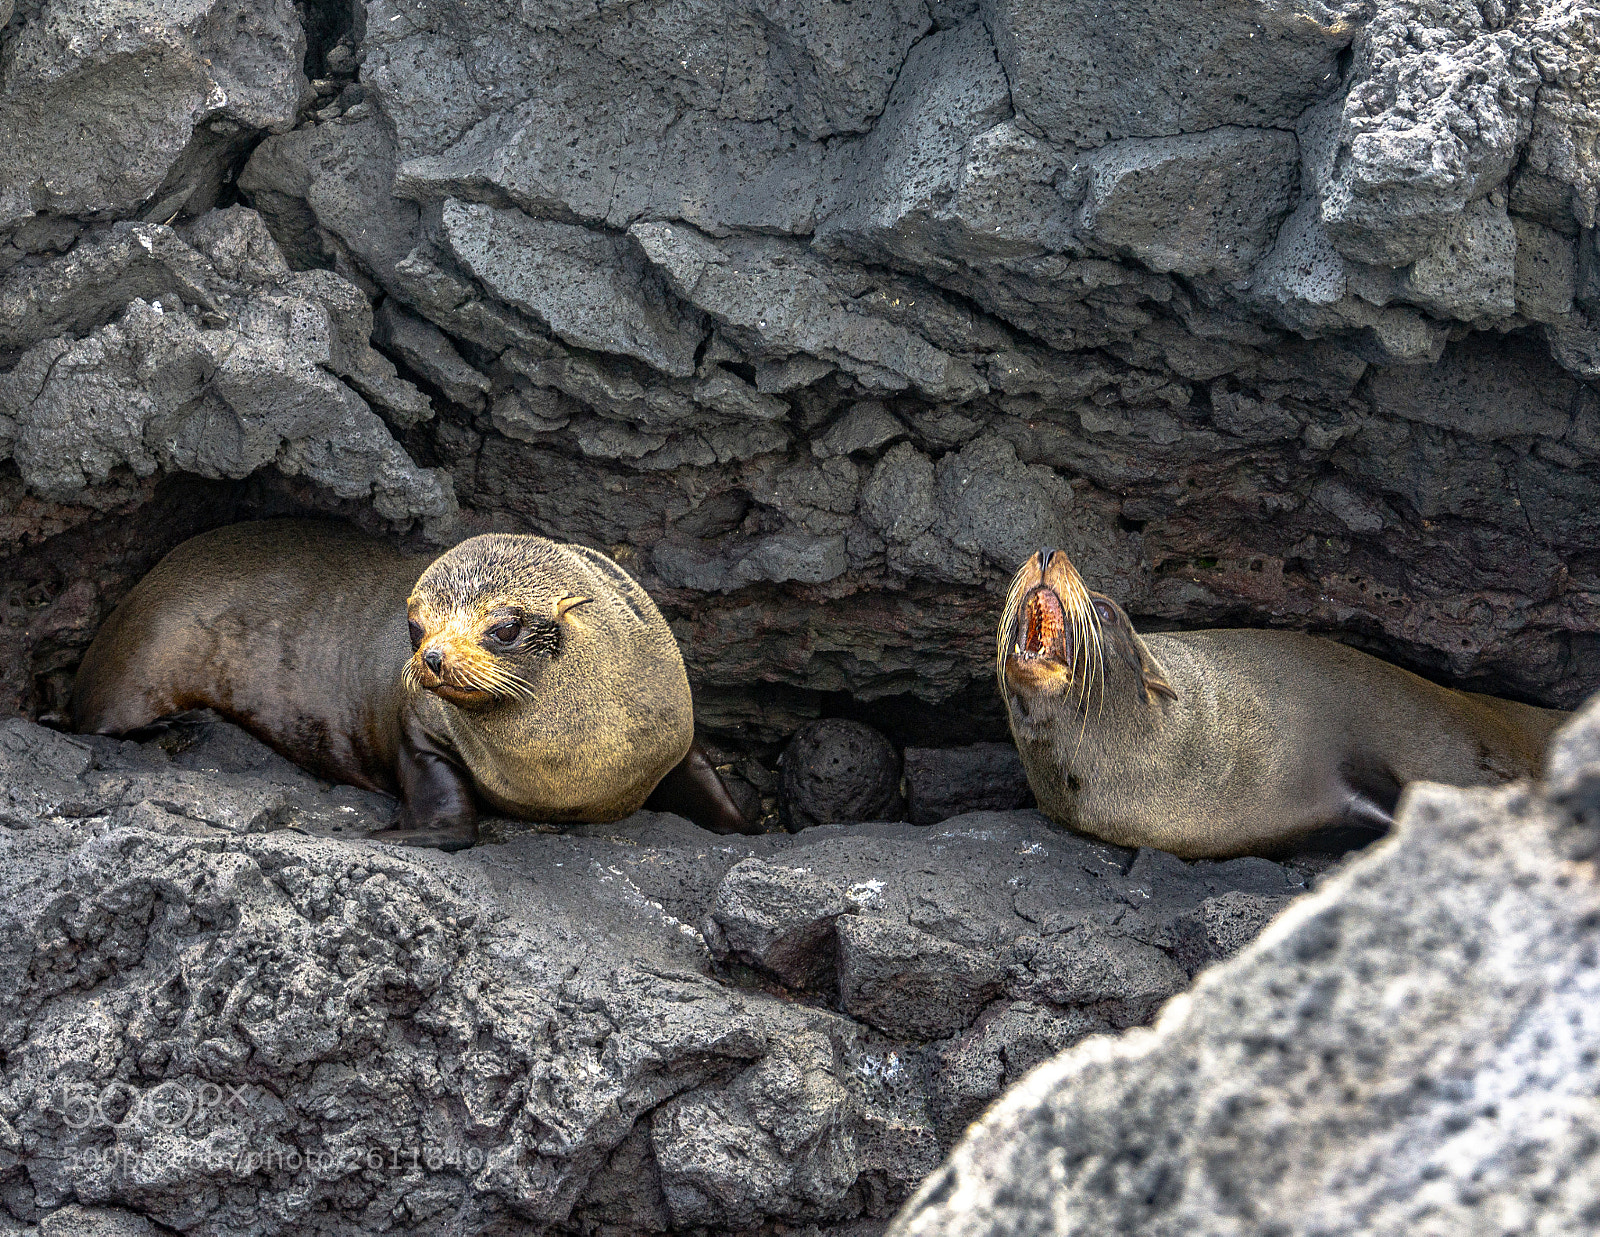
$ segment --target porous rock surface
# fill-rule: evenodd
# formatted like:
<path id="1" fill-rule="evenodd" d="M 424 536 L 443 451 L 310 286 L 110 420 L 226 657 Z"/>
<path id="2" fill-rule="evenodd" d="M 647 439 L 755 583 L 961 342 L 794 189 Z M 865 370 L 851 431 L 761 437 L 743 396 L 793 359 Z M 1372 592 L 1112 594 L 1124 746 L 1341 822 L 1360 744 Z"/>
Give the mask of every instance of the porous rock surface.
<path id="1" fill-rule="evenodd" d="M 901 818 L 905 805 L 900 795 L 902 759 L 888 738 L 864 723 L 841 719 L 827 719 L 806 724 L 800 729 L 781 755 L 780 808 L 783 823 L 792 832 L 822 824 Z"/>
<path id="2" fill-rule="evenodd" d="M 658 598 L 686 652 L 701 730 L 726 754 L 744 800 L 777 810 L 777 753 L 814 719 L 872 723 L 898 750 L 966 753 L 962 786 L 906 756 L 912 814 L 935 819 L 977 791 L 1019 805 L 992 683 L 993 627 L 1010 572 L 1040 545 L 1059 547 L 1145 627 L 1254 623 L 1328 631 L 1444 680 L 1570 708 L 1600 684 L 1600 24 L 1592 0 L 1492 1 L 673 0 L 658 4 L 466 0 L 0 0 L 0 699 L 6 932 L 0 935 L 0 1204 L 40 1234 L 182 1231 L 737 1231 L 781 1224 L 873 1232 L 999 1088 L 1084 1033 L 1142 1022 L 1200 966 L 1246 941 L 1296 887 L 1297 872 L 1253 861 L 1207 867 L 1095 847 L 1019 810 L 940 823 L 837 826 L 729 842 L 650 817 L 585 835 L 502 832 L 506 844 L 452 857 L 391 853 L 348 838 L 387 814 L 387 802 L 318 786 L 224 729 L 168 748 L 67 740 L 17 718 L 61 719 L 75 666 L 105 615 L 164 551 L 209 526 L 266 515 L 329 513 L 418 549 L 486 530 L 535 532 L 606 549 Z"/>
<path id="3" fill-rule="evenodd" d="M 1327 630 L 1442 678 L 1570 708 L 1598 685 L 1600 453 L 1600 26 L 1592 0 L 1047 3 L 1042 0 L 682 0 L 651 6 L 474 0 L 243 0 L 237 4 L 27 0 L 0 30 L 0 413 L 0 536 L 8 632 L 0 706 L 30 716 L 60 711 L 67 673 L 108 608 L 180 536 L 227 518 L 312 509 L 442 541 L 484 529 L 528 530 L 608 548 L 662 600 L 684 645 L 705 727 L 769 759 L 804 721 L 849 707 L 916 746 L 1003 739 L 986 656 L 1000 587 L 1023 554 L 1050 543 L 1147 625 L 1277 624 Z"/>
<path id="4" fill-rule="evenodd" d="M 1421 784 L 1407 791 L 1396 834 L 1288 910 L 1241 957 L 1207 972 L 1189 993 L 1169 1004 L 1154 1028 L 1086 1043 L 1041 1066 L 988 1113 L 890 1228 L 895 1237 L 971 1234 L 1205 1234 L 1582 1233 L 1600 1223 L 1600 1074 L 1600 976 L 1594 933 L 1600 918 L 1600 707 L 1597 701 L 1555 738 L 1546 785 L 1468 791 Z"/>
<path id="5" fill-rule="evenodd" d="M 453 856 L 374 845 L 358 837 L 393 814 L 385 797 L 321 785 L 225 723 L 184 723 L 146 744 L 68 737 L 15 718 L 0 725 L 0 1051 L 0 1209 L 29 1234 L 184 1232 L 741 1232 L 776 1223 L 875 1233 L 989 1100 L 1039 1061 L 1088 1034 L 1143 1022 L 1199 968 L 1236 950 L 1307 884 L 1303 871 L 1260 860 L 1190 865 L 1155 852 L 1127 852 L 1056 831 L 1034 812 L 969 814 L 932 827 L 875 823 L 728 839 L 654 813 L 560 834 L 490 821 L 499 842 Z"/>
<path id="6" fill-rule="evenodd" d="M 46 267 L 14 270 L 0 282 L 0 321 L 17 363 L 0 377 L 0 451 L 15 462 L 22 485 L 42 498 L 92 503 L 119 469 L 141 478 L 161 470 L 239 479 L 270 463 L 286 475 L 304 475 L 342 498 L 370 498 L 378 513 L 392 520 L 448 514 L 453 508 L 449 477 L 417 467 L 362 395 L 403 425 L 433 415 L 429 401 L 372 347 L 372 307 L 358 288 L 329 270 L 291 271 L 256 213 L 237 206 L 209 213 L 179 234 L 161 224 L 115 224 L 104 237 L 85 241 Z"/>

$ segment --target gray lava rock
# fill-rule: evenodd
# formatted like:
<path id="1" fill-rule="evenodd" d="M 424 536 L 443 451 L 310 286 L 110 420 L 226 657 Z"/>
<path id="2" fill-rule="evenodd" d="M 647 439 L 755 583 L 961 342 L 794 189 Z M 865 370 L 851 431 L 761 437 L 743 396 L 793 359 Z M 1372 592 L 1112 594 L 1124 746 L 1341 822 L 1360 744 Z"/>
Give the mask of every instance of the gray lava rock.
<path id="1" fill-rule="evenodd" d="M 625 228 L 639 218 L 679 217 L 710 231 L 771 226 L 799 235 L 809 231 L 822 193 L 824 139 L 870 130 L 912 45 L 931 28 L 925 5 L 898 0 L 858 12 L 812 2 L 763 8 L 734 0 L 713 0 L 621 19 L 600 10 L 577 18 L 537 6 L 508 19 L 496 5 L 474 1 L 450 8 L 456 19 L 448 27 L 369 21 L 363 83 L 394 124 L 400 154 L 399 181 L 407 196 L 418 198 L 501 196 L 532 212 Z M 497 48 L 495 118 L 484 126 L 480 94 L 473 82 L 480 34 Z"/>
<path id="2" fill-rule="evenodd" d="M 1015 91 L 1017 109 L 1058 142 L 1091 148 L 1119 138 L 1203 131 L 1224 125 L 1282 125 L 1337 85 L 1336 59 L 1361 11 L 1354 5 L 1203 4 L 1185 12 L 1181 25 L 1165 10 L 1118 3 L 1085 10 L 1027 0 L 986 0 L 982 7 Z"/>
<path id="3" fill-rule="evenodd" d="M 491 384 L 481 373 L 464 362 L 446 335 L 428 322 L 397 307 L 393 301 L 386 300 L 374 315 L 375 334 L 374 340 L 434 384 L 449 399 L 475 411 L 482 409 Z"/>
<path id="4" fill-rule="evenodd" d="M 897 439 L 907 436 L 907 427 L 878 401 L 865 401 L 854 406 L 820 438 L 812 442 L 812 453 L 820 458 L 874 452 Z"/>
<path id="5" fill-rule="evenodd" d="M 991 1110 L 891 1227 L 892 1234 L 1060 1233 L 1219 1234 L 1256 1229 L 1266 1217 L 1282 1233 L 1501 1232 L 1509 1215 L 1531 1231 L 1580 1232 L 1592 1226 L 1600 1128 L 1595 1061 L 1600 1056 L 1599 977 L 1593 938 L 1600 902 L 1590 870 L 1566 862 L 1573 840 L 1596 835 L 1592 793 L 1600 750 L 1600 703 L 1591 704 L 1555 738 L 1549 786 L 1462 790 L 1420 784 L 1407 790 L 1393 836 L 1300 902 L 1233 962 L 1208 972 L 1188 997 L 1171 1005 L 1154 1029 L 1069 1050 L 1039 1069 Z"/>
<path id="6" fill-rule="evenodd" d="M 667 297 L 661 281 L 627 242 L 574 226 L 535 220 L 515 210 L 502 210 L 448 199 L 443 210 L 443 225 L 450 248 L 481 282 L 501 300 L 539 318 L 564 340 L 581 347 L 633 356 L 669 374 L 686 378 L 694 372 L 694 356 L 703 334 L 700 323 Z"/>
<path id="7" fill-rule="evenodd" d="M 363 397 L 364 393 L 404 423 L 432 415 L 427 401 L 371 348 L 371 306 L 355 287 L 328 271 L 290 272 L 255 213 L 235 207 L 209 216 L 193 233 L 196 249 L 159 224 L 120 226 L 104 241 L 82 245 L 42 267 L 13 271 L 0 288 L 0 310 L 14 340 L 29 347 L 0 379 L 0 449 L 15 460 L 28 487 L 50 498 L 93 504 L 95 489 L 121 467 L 143 477 L 161 468 L 238 479 L 269 463 L 288 475 L 306 475 L 344 497 L 368 498 L 388 518 L 447 517 L 455 508 L 448 480 L 413 463 Z M 90 326 L 125 303 L 115 322 Z"/>
<path id="8" fill-rule="evenodd" d="M 947 749 L 906 747 L 903 764 L 909 821 L 921 825 L 932 824 L 967 812 L 1012 810 L 1033 805 L 1033 795 L 1014 745 L 1007 743 L 985 743 Z"/>
<path id="9" fill-rule="evenodd" d="M 1407 26 L 1417 10 L 1406 0 L 1380 6 L 1362 41 L 1358 82 L 1345 101 L 1338 140 L 1341 158 L 1321 189 L 1321 213 L 1336 246 L 1351 260 L 1395 267 L 1426 257 L 1455 225 L 1461 210 L 1506 180 L 1522 135 L 1530 128 L 1540 76 L 1532 60 L 1508 51 L 1486 19 L 1468 5 L 1447 5 L 1433 18 L 1434 47 L 1427 54 L 1409 44 Z M 1424 173 L 1407 156 L 1421 144 L 1432 145 L 1439 155 L 1436 167 Z M 1562 43 L 1576 32 L 1557 18 L 1551 42 Z M 1462 115 L 1474 116 L 1473 129 L 1456 132 Z M 1427 59 L 1426 85 L 1414 72 Z"/>
<path id="10" fill-rule="evenodd" d="M 724 327 L 746 352 L 766 360 L 783 360 L 802 352 L 846 369 L 870 390 L 897 391 L 912 387 L 930 398 L 958 401 L 986 393 L 986 383 L 970 364 L 935 345 L 916 330 L 887 318 L 857 313 L 848 290 L 830 285 L 828 268 L 802 247 L 779 239 L 733 239 L 720 243 L 686 225 L 637 224 L 629 231 L 649 260 L 658 266 L 675 292 Z"/>
<path id="11" fill-rule="evenodd" d="M 792 832 L 822 824 L 893 818 L 903 806 L 899 793 L 901 757 L 890 742 L 880 733 L 864 723 L 839 719 L 828 719 L 809 724 L 796 734 L 782 755 L 780 807 L 786 827 Z"/>
<path id="12" fill-rule="evenodd" d="M 1002 972 L 994 960 L 976 950 L 930 935 L 911 925 L 887 920 L 852 918 L 838 924 L 839 988 L 842 1006 L 854 1016 L 889 1033 L 921 1039 L 941 1039 L 966 1029 L 981 1008 L 1002 991 Z"/>
<path id="13" fill-rule="evenodd" d="M 1085 235 L 1114 248 L 1125 248 L 1151 269 L 1193 276 L 1213 272 L 1230 278 L 1245 275 L 1272 245 L 1279 226 L 1296 201 L 1299 149 L 1293 134 L 1274 129 L 1252 129 L 1224 126 L 1198 134 L 1116 142 L 1098 149 L 1093 158 L 1080 218 Z"/>
<path id="14" fill-rule="evenodd" d="M 715 908 L 703 932 L 713 953 L 719 957 L 733 955 L 775 976 L 791 988 L 804 988 L 821 979 L 829 967 L 835 923 L 840 916 L 855 909 L 838 887 L 812 877 L 803 869 L 784 869 L 752 857 L 733 865 L 719 886 Z"/>
<path id="15" fill-rule="evenodd" d="M 7 157 L 0 171 L 0 234 L 38 215 L 127 219 L 144 206 L 148 221 L 165 222 L 186 208 L 193 217 L 215 205 L 228 164 L 246 147 L 251 130 L 288 130 L 309 87 L 301 68 L 306 39 L 289 0 L 265 0 L 243 6 L 202 2 L 175 9 L 157 4 L 29 4 L 6 41 L 5 95 L 0 100 L 0 131 L 7 135 Z"/>
<path id="16" fill-rule="evenodd" d="M 913 48 L 877 125 L 843 161 L 843 171 L 816 229 L 823 248 L 851 248 L 912 258 L 923 248 L 949 245 L 948 233 L 976 232 L 983 225 L 968 216 L 973 204 L 961 201 L 970 141 L 1010 119 L 1012 98 L 985 24 L 973 21 L 931 34 Z M 984 228 L 983 243 L 992 243 L 991 228 Z"/>
<path id="17" fill-rule="evenodd" d="M 524 822 L 486 821 L 500 843 L 453 855 L 376 845 L 353 835 L 385 822 L 382 797 L 322 785 L 230 726 L 202 717 L 182 719 L 145 745 L 61 735 L 15 719 L 0 727 L 10 809 L 0 821 L 0 1048 L 11 1173 L 0 1193 L 5 1215 L 44 1234 L 207 1230 L 222 1234 L 300 1233 L 312 1208 L 323 1226 L 433 1232 L 441 1210 L 474 1231 L 514 1225 L 726 1232 L 782 1223 L 871 1232 L 934 1166 L 970 1115 L 1046 1052 L 1151 1012 L 1147 985 L 1125 1001 L 1091 984 L 1077 1003 L 1039 962 L 1056 945 L 1131 973 L 1164 956 L 1169 994 L 1185 984 L 1191 920 L 1228 896 L 1286 896 L 1300 887 L 1293 871 L 1260 861 L 1202 866 L 1118 850 L 1053 830 L 1036 812 L 973 814 L 931 830 L 903 824 L 821 827 L 801 835 L 719 838 L 661 814 L 552 834 Z M 769 990 L 773 979 L 808 982 L 808 1004 Z"/>

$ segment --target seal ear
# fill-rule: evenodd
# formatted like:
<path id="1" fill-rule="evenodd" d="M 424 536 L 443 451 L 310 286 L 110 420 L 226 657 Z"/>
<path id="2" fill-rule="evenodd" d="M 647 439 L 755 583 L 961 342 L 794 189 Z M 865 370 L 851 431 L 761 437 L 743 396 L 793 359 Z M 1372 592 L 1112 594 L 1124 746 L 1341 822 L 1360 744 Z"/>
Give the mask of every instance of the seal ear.
<path id="1" fill-rule="evenodd" d="M 1165 671 L 1133 628 L 1131 620 L 1118 604 L 1102 594 L 1090 592 L 1091 602 L 1102 626 L 1102 631 L 1121 659 L 1140 674 L 1145 703 L 1150 703 L 1156 695 L 1176 701 L 1178 696 Z"/>
<path id="2" fill-rule="evenodd" d="M 1140 641 L 1140 648 L 1143 654 L 1142 672 L 1147 702 L 1154 696 L 1159 695 L 1174 701 L 1178 700 L 1178 694 L 1169 681 L 1165 671 Z"/>
<path id="3" fill-rule="evenodd" d="M 559 599 L 555 607 L 555 617 L 557 621 L 562 620 L 570 610 L 592 602 L 592 598 L 580 595 L 570 594 Z"/>

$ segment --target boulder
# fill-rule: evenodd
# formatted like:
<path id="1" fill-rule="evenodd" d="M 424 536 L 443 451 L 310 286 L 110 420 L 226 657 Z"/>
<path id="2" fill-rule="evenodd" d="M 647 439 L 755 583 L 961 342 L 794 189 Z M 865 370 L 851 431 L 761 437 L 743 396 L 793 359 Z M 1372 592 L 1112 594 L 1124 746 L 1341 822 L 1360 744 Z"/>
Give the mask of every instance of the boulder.
<path id="1" fill-rule="evenodd" d="M 812 723 L 797 733 L 782 755 L 781 808 L 786 827 L 793 832 L 817 825 L 866 820 L 894 819 L 904 807 L 899 792 L 901 756 L 883 735 L 864 723 L 840 719 L 830 719 Z"/>

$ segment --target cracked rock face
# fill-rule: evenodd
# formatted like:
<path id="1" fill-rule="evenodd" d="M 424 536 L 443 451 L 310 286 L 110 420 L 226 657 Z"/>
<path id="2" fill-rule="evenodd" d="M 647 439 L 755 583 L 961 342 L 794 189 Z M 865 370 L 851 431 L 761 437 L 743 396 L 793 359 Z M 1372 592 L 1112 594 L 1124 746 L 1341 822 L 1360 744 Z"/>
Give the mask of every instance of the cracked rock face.
<path id="1" fill-rule="evenodd" d="M 1324 631 L 1451 684 L 1572 708 L 1600 684 L 1600 26 L 1589 1 L 1089 4 L 1015 0 L 682 0 L 650 5 L 568 3 L 0 0 L 0 598 L 5 838 L 12 851 L 0 1203 L 40 1233 L 295 1230 L 334 1215 L 347 1228 L 554 1225 L 595 1233 L 815 1224 L 873 1232 L 999 1089 L 1083 1034 L 1143 1022 L 1204 963 L 1241 946 L 1298 886 L 1285 867 L 1185 866 L 1063 838 L 1027 811 L 992 684 L 993 628 L 1016 563 L 1049 544 L 1148 629 L 1248 624 Z M 526 835 L 457 859 L 383 854 L 347 840 L 388 806 L 315 785 L 221 730 L 184 749 L 69 743 L 17 719 L 59 719 L 82 651 L 113 606 L 178 541 L 234 519 L 330 514 L 418 550 L 487 530 L 535 533 L 603 548 L 653 592 L 683 645 L 701 727 L 745 802 L 778 819 L 784 746 L 813 721 L 870 724 L 913 824 L 843 825 L 717 844 L 668 820 L 636 820 L 625 834 Z M 120 1123 L 134 1087 L 171 1083 L 122 1133 L 71 1124 L 49 1095 L 102 1095 Z M 181 1093 L 197 1102 L 182 1127 L 161 1124 Z"/>
<path id="2" fill-rule="evenodd" d="M 1594 1224 L 1597 1130 L 1594 1062 L 1600 1043 L 1593 929 L 1600 907 L 1595 870 L 1600 708 L 1592 704 L 1555 738 L 1548 784 L 1475 791 L 1421 785 L 1408 792 L 1395 835 L 1290 909 L 1238 959 L 1210 971 L 1150 1029 L 1068 1050 L 1034 1073 L 987 1114 L 890 1228 L 892 1234 L 1223 1234 L 1271 1223 L 1282 1233 L 1500 1232 L 1506 1224 L 1537 1232 L 1582 1232 Z"/>
<path id="3" fill-rule="evenodd" d="M 1282 624 L 1330 632 L 1446 681 L 1570 707 L 1600 683 L 1594 512 L 1600 509 L 1600 253 L 1595 226 L 1600 65 L 1592 10 L 1576 0 L 1511 8 L 1398 3 L 1059 7 L 1022 0 L 872 6 L 693 0 L 635 10 L 438 2 L 327 7 L 153 10 L 44 0 L 17 8 L 0 39 L 0 66 L 21 152 L 0 179 L 0 502 L 15 639 L 2 674 L 12 712 L 59 712 L 64 676 L 104 613 L 180 534 L 227 517 L 316 509 L 443 541 L 486 529 L 524 530 L 604 547 L 645 581 L 676 624 L 708 731 L 769 761 L 803 722 L 845 710 L 916 746 L 1003 739 L 985 648 L 1006 576 L 1039 543 L 1062 548 L 1143 625 Z M 144 517 L 141 552 L 87 553 L 156 503 L 186 519 Z"/>
<path id="4" fill-rule="evenodd" d="M 0 1205 L 44 1235 L 68 1225 L 157 1223 L 181 1231 L 293 1234 L 314 1226 L 432 1233 L 444 1214 L 475 1232 L 518 1224 L 592 1231 L 739 1230 L 769 1222 L 881 1225 L 987 1102 L 1044 1057 L 1088 1034 L 1143 1022 L 1199 968 L 1235 950 L 1307 885 L 1305 871 L 1257 859 L 1192 865 L 1059 833 L 1032 811 L 972 813 L 933 827 L 870 823 L 729 840 L 655 813 L 559 835 L 491 822 L 502 843 L 451 856 L 376 846 L 358 839 L 394 810 L 384 796 L 322 785 L 224 723 L 184 723 L 147 745 L 72 738 L 15 719 L 0 725 L 4 905 Z"/>
<path id="5" fill-rule="evenodd" d="M 915 746 L 1003 739 L 985 651 L 1005 576 L 1039 543 L 1059 547 L 1146 627 L 1278 623 L 1333 633 L 1447 681 L 1569 707 L 1600 683 L 1594 545 L 1600 430 L 1600 259 L 1595 230 L 1600 73 L 1592 12 L 1580 4 L 1219 6 L 873 5 L 686 0 L 650 10 L 527 5 L 511 14 L 464 0 L 322 8 L 152 11 L 42 0 L 11 15 L 0 60 L 24 150 L 52 150 L 48 175 L 19 157 L 0 192 L 0 447 L 14 625 L 25 630 L 2 669 L 13 712 L 59 712 L 63 677 L 106 610 L 183 530 L 288 508 L 371 515 L 439 541 L 500 527 L 604 546 L 659 596 L 681 637 L 707 731 L 770 759 L 803 722 L 844 710 Z M 60 534 L 106 543 L 110 525 L 163 500 L 187 520 L 152 520 L 140 554 L 84 555 Z M 114 137 L 56 142 L 73 108 Z M 245 483 L 186 502 L 196 476 Z"/>
<path id="6" fill-rule="evenodd" d="M 116 470 L 146 477 L 158 470 L 240 479 L 269 463 L 288 476 L 303 474 L 343 498 L 370 498 L 378 513 L 392 520 L 444 515 L 453 509 L 449 478 L 416 467 L 359 391 L 402 423 L 433 415 L 427 400 L 371 347 L 371 306 L 357 288 L 330 271 L 290 271 L 256 213 L 236 207 L 208 214 L 190 228 L 190 244 L 162 224 L 118 225 L 100 242 L 86 242 L 44 266 L 11 272 L 0 292 L 11 340 L 26 348 L 0 382 L 0 437 L 26 488 L 44 498 L 89 504 Z M 115 305 L 117 316 L 104 326 L 88 326 Z"/>
<path id="7" fill-rule="evenodd" d="M 0 231 L 18 230 L 23 249 L 53 217 L 72 223 L 121 219 L 164 221 L 185 208 L 197 215 L 215 204 L 222 169 L 252 144 L 253 135 L 290 130 L 308 87 L 301 65 L 306 39 L 289 0 L 257 0 L 245 5 L 186 0 L 174 5 L 135 0 L 116 4 L 4 4 L 0 17 L 13 18 L 0 39 L 3 91 L 0 95 L 0 131 L 7 133 L 7 169 L 0 183 Z"/>

